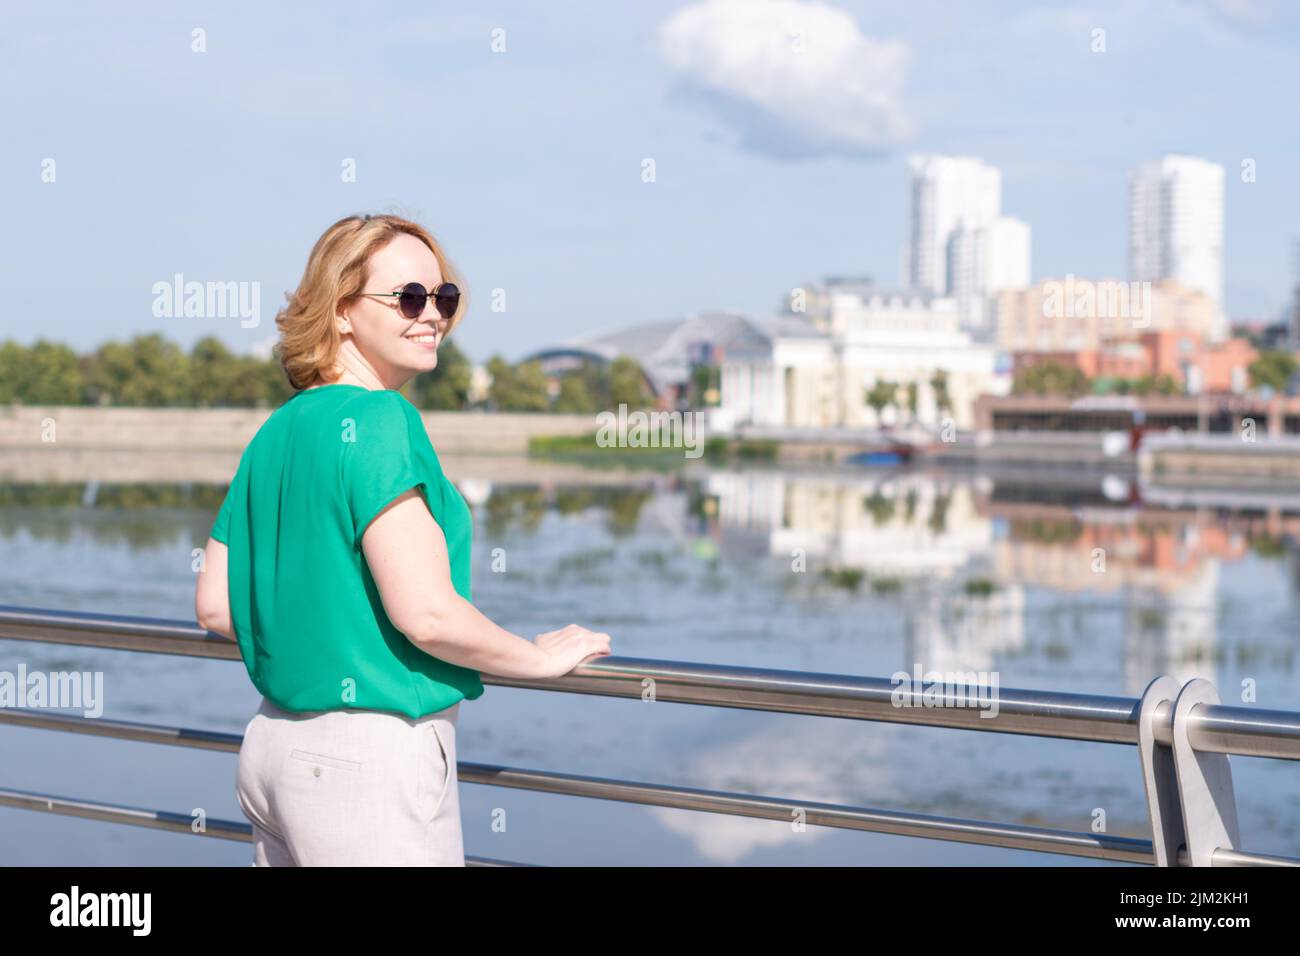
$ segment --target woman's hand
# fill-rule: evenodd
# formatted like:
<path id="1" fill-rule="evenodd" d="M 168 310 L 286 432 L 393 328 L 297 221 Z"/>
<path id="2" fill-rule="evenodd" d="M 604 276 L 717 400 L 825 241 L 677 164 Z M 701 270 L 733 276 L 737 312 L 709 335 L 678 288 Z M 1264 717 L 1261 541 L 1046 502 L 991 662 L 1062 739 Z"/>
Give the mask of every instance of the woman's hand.
<path id="1" fill-rule="evenodd" d="M 564 676 L 594 657 L 607 656 L 611 654 L 611 639 L 608 633 L 594 632 L 575 624 L 571 624 L 559 630 L 539 634 L 533 642 L 546 656 L 545 669 L 538 677 L 549 678 Z"/>

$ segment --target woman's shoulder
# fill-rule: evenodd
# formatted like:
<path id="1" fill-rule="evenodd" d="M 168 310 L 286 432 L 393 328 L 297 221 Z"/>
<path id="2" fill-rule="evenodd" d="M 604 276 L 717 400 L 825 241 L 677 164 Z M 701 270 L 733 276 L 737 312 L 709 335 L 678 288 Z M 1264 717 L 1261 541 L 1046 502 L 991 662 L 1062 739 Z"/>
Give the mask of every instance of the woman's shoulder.
<path id="1" fill-rule="evenodd" d="M 426 454 L 436 463 L 437 459 L 421 411 L 403 395 L 395 390 L 375 389 L 349 395 L 339 409 L 346 422 L 354 427 L 357 438 L 367 437 L 378 440 L 381 445 L 401 444 L 422 455 Z"/>
<path id="2" fill-rule="evenodd" d="M 343 406 L 367 411 L 378 417 L 419 417 L 419 410 L 401 392 L 391 389 L 364 389 L 350 393 L 343 401 Z"/>

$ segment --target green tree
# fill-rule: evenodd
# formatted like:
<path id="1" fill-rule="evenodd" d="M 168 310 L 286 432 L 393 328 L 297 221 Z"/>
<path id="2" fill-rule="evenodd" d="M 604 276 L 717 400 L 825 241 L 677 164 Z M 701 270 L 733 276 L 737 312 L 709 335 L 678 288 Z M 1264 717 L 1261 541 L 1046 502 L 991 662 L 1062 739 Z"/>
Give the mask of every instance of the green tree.
<path id="1" fill-rule="evenodd" d="M 513 366 L 498 355 L 488 361 L 487 370 L 493 379 L 488 398 L 496 408 L 505 411 L 546 411 L 550 404 L 546 380 L 539 363 L 535 361 Z"/>
<path id="2" fill-rule="evenodd" d="M 23 371 L 26 365 L 26 348 L 11 340 L 6 340 L 0 347 L 0 404 L 11 404 L 21 399 L 20 390 Z"/>
<path id="3" fill-rule="evenodd" d="M 1288 352 L 1277 350 L 1268 350 L 1261 353 L 1257 359 L 1249 366 L 1252 387 L 1268 386 L 1279 392 L 1285 391 L 1288 383 L 1297 366 L 1296 358 Z"/>
<path id="4" fill-rule="evenodd" d="M 111 342 L 101 346 L 91 361 L 88 387 L 94 399 L 114 405 L 160 407 L 185 405 L 189 397 L 189 358 L 179 347 L 167 341 L 158 333 L 134 337 L 129 343 Z"/>
<path id="5" fill-rule="evenodd" d="M 273 406 L 278 406 L 294 394 L 294 390 L 280 362 L 279 355 L 279 348 L 278 344 L 272 348 L 272 353 L 268 361 L 262 363 L 258 371 L 258 376 L 261 382 L 261 392 L 267 404 Z"/>
<path id="6" fill-rule="evenodd" d="M 898 387 L 895 383 L 881 379 L 876 381 L 865 393 L 865 401 L 874 411 L 879 422 L 884 409 L 894 404 Z"/>
<path id="7" fill-rule="evenodd" d="M 236 357 L 232 374 L 228 385 L 224 403 L 232 407 L 263 407 L 280 404 L 293 393 L 287 379 L 277 361 L 268 361 L 249 356 Z"/>
<path id="8" fill-rule="evenodd" d="M 561 413 L 586 413 L 598 411 L 599 407 L 591 393 L 584 378 L 579 374 L 574 373 L 565 376 L 560 382 L 560 390 L 552 407 L 553 411 Z"/>
<path id="9" fill-rule="evenodd" d="M 621 404 L 626 404 L 630 410 L 641 409 L 651 405 L 654 398 L 646 386 L 644 373 L 639 363 L 627 356 L 619 356 L 609 366 L 609 376 L 610 404 L 616 407 Z"/>
<path id="10" fill-rule="evenodd" d="M 29 348 L 10 341 L 0 347 L 0 403 L 19 402 L 30 405 L 76 405 L 84 402 L 86 383 L 79 358 L 70 347 L 41 339 Z"/>
<path id="11" fill-rule="evenodd" d="M 468 404 L 472 373 L 471 363 L 452 341 L 444 341 L 439 345 L 437 366 L 432 371 L 418 375 L 413 382 L 414 403 L 420 408 L 438 410 L 462 410 Z"/>
<path id="12" fill-rule="evenodd" d="M 608 367 L 603 362 L 593 361 L 585 361 L 578 370 L 570 374 L 575 375 L 580 379 L 585 389 L 592 399 L 594 411 L 609 408 L 611 403 L 610 398 L 610 384 Z"/>
<path id="13" fill-rule="evenodd" d="M 1156 394 L 1164 396 L 1171 396 L 1181 394 L 1183 389 L 1175 378 L 1167 372 L 1157 377 L 1154 382 L 1154 390 Z"/>
<path id="14" fill-rule="evenodd" d="M 30 404 L 73 405 L 84 402 L 85 382 L 75 350 L 65 345 L 42 340 L 37 341 L 29 353 L 29 382 L 27 389 L 26 401 Z"/>
<path id="15" fill-rule="evenodd" d="M 1129 392 L 1136 395 L 1176 395 L 1182 393 L 1177 378 L 1166 373 L 1162 375 L 1141 375 L 1126 383 Z M 1124 390 L 1119 390 L 1119 394 L 1125 394 Z"/>
<path id="16" fill-rule="evenodd" d="M 1090 384 L 1085 374 L 1075 366 L 1065 364 L 1055 360 L 1049 360 L 1023 369 L 1014 378 L 1012 388 L 1013 394 L 1034 394 L 1039 395 L 1056 394 L 1070 396 L 1079 396 L 1088 391 Z"/>
<path id="17" fill-rule="evenodd" d="M 935 371 L 930 380 L 930 385 L 935 397 L 936 406 L 939 411 L 951 411 L 952 407 L 949 390 L 948 375 L 946 370 L 939 369 Z"/>
<path id="18" fill-rule="evenodd" d="M 216 407 L 228 404 L 233 380 L 236 374 L 236 356 L 215 336 L 208 336 L 199 340 L 190 351 L 189 400 L 198 407 Z"/>

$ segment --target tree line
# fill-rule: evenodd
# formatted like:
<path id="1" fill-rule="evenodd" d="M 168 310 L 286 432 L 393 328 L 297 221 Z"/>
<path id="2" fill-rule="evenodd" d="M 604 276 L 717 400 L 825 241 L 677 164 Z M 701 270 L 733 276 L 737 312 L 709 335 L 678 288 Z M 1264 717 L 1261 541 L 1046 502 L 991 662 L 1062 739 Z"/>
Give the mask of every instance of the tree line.
<path id="1" fill-rule="evenodd" d="M 202 337 L 188 352 L 156 332 L 121 342 L 109 342 L 82 356 L 67 345 L 41 339 L 29 347 L 10 340 L 0 344 L 0 405 L 105 405 L 135 407 L 277 407 L 294 393 L 274 352 L 268 359 L 235 354 L 216 337 Z M 631 408 L 644 408 L 654 400 L 638 362 L 625 356 L 607 364 L 589 362 L 560 379 L 557 386 L 546 378 L 538 362 L 511 363 L 496 355 L 486 365 L 492 381 L 483 400 L 472 403 L 472 364 L 452 340 L 440 344 L 438 367 L 409 381 L 400 391 L 419 408 L 431 410 L 462 410 L 472 407 L 506 411 L 596 412 L 625 402 Z"/>
<path id="2" fill-rule="evenodd" d="M 1077 397 L 1087 394 L 1130 394 L 1140 396 L 1156 395 L 1167 396 L 1184 394 L 1184 387 L 1168 373 L 1157 376 L 1148 374 L 1132 379 L 1099 377 L 1092 380 L 1079 368 L 1055 359 L 1021 369 L 1013 378 L 1012 393 L 1022 395 L 1057 395 Z M 1247 368 L 1251 388 L 1284 392 L 1297 387 L 1298 360 L 1290 353 L 1278 350 L 1266 350 Z"/>

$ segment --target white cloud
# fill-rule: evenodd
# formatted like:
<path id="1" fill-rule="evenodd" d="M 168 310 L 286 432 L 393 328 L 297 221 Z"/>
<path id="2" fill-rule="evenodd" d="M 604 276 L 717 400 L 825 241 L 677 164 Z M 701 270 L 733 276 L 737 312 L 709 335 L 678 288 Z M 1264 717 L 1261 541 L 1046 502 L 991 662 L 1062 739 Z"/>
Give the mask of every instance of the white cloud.
<path id="1" fill-rule="evenodd" d="M 884 153 L 911 137 L 914 128 L 904 109 L 900 94 L 910 54 L 905 42 L 864 37 L 852 16 L 825 3 L 794 0 L 706 0 L 676 12 L 660 27 L 659 54 L 691 90 L 739 128 L 747 146 L 773 155 L 804 156 L 831 153 L 866 155 Z"/>

